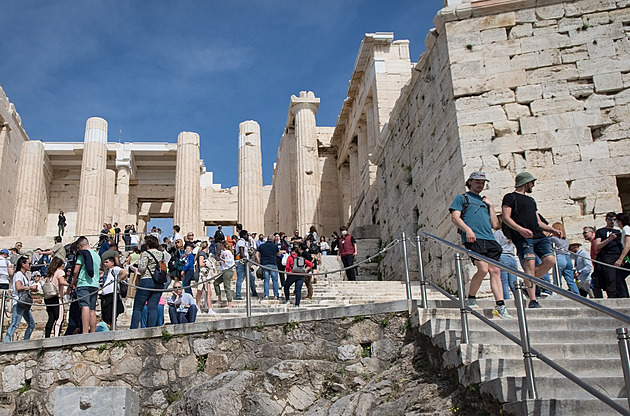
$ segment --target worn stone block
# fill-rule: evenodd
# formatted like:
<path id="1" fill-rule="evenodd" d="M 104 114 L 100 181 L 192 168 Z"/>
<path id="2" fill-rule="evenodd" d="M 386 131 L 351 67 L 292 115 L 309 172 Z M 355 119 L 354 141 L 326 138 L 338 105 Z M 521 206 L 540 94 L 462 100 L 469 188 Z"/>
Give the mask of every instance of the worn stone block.
<path id="1" fill-rule="evenodd" d="M 578 145 L 570 145 L 566 146 L 557 146 L 553 147 L 553 157 L 554 163 L 560 164 L 565 163 L 577 162 L 581 160 L 581 156 L 580 149 Z"/>
<path id="2" fill-rule="evenodd" d="M 489 105 L 497 105 L 509 103 L 513 103 L 515 100 L 515 94 L 513 90 L 508 88 L 501 88 L 503 89 L 492 90 L 487 93 L 487 101 Z"/>
<path id="3" fill-rule="evenodd" d="M 572 96 L 566 96 L 562 97 L 536 100 L 530 104 L 531 111 L 534 116 L 560 113 L 583 110 L 584 108 L 584 104 Z"/>
<path id="4" fill-rule="evenodd" d="M 620 71 L 612 73 L 602 74 L 593 76 L 593 81 L 595 89 L 595 92 L 601 93 L 610 92 L 614 92 L 623 89 L 623 83 Z"/>
<path id="5" fill-rule="evenodd" d="M 624 140 L 605 142 L 608 144 L 609 152 L 610 157 L 615 157 L 626 156 L 628 153 L 628 149 L 630 149 L 630 138 Z"/>
<path id="6" fill-rule="evenodd" d="M 521 53 L 533 52 L 558 48 L 567 47 L 572 43 L 568 35 L 557 33 L 550 33 L 541 37 L 529 37 L 520 39 Z"/>
<path id="7" fill-rule="evenodd" d="M 536 16 L 535 9 L 531 8 L 527 8 L 527 9 L 518 10 L 515 15 L 515 19 L 516 23 L 520 24 L 523 23 L 532 23 L 537 21 L 538 20 Z"/>
<path id="8" fill-rule="evenodd" d="M 508 36 L 509 39 L 517 39 L 532 36 L 533 34 L 533 27 L 531 23 L 524 23 L 513 27 L 510 30 Z"/>
<path id="9" fill-rule="evenodd" d="M 75 416 L 134 416 L 139 414 L 139 399 L 138 394 L 128 388 L 120 387 L 57 387 L 54 392 L 54 415 Z"/>
<path id="10" fill-rule="evenodd" d="M 590 161 L 600 159 L 609 159 L 610 155 L 608 143 L 604 141 L 597 141 L 590 143 L 584 143 L 579 145 L 582 160 L 586 160 Z"/>
<path id="11" fill-rule="evenodd" d="M 463 112 L 459 112 L 457 116 L 459 126 L 472 125 L 486 123 L 491 123 L 506 120 L 506 116 L 501 106 L 492 106 L 485 109 L 480 109 L 475 111 Z"/>
<path id="12" fill-rule="evenodd" d="M 558 33 L 566 33 L 572 30 L 576 30 L 583 26 L 583 21 L 581 17 L 564 17 L 558 21 Z"/>
<path id="13" fill-rule="evenodd" d="M 536 69 L 528 73 L 527 80 L 528 84 L 534 84 L 544 82 L 548 82 L 566 80 L 570 81 L 578 79 L 580 75 L 575 65 L 573 64 L 561 64 L 563 65 L 558 65 Z"/>
<path id="14" fill-rule="evenodd" d="M 542 98 L 542 89 L 541 85 L 524 85 L 526 86 L 521 86 L 516 89 L 516 99 L 517 103 L 522 104 L 528 104 L 535 100 Z"/>
<path id="15" fill-rule="evenodd" d="M 528 117 L 531 115 L 530 110 L 528 106 L 515 103 L 507 103 L 504 107 L 508 120 L 517 120 L 523 117 Z"/>
<path id="16" fill-rule="evenodd" d="M 606 95 L 592 94 L 584 102 L 584 106 L 587 110 L 591 109 L 595 109 L 608 108 L 615 106 L 615 99 L 612 97 Z"/>
<path id="17" fill-rule="evenodd" d="M 600 74 L 601 74 L 603 67 L 608 73 L 619 72 L 626 72 L 630 71 L 630 56 L 624 55 L 617 55 L 612 57 L 595 60 L 576 61 L 577 70 L 580 78 L 585 78 Z"/>
<path id="18" fill-rule="evenodd" d="M 599 39 L 586 43 L 588 54 L 590 59 L 597 59 L 605 57 L 611 57 L 617 54 L 614 41 L 611 39 Z"/>
<path id="19" fill-rule="evenodd" d="M 544 20 L 557 19 L 564 17 L 565 12 L 564 8 L 562 4 L 555 4 L 553 5 L 538 7 L 535 10 L 536 16 L 540 19 Z"/>
<path id="20" fill-rule="evenodd" d="M 575 16 L 579 16 L 584 14 L 593 13 L 598 11 L 613 10 L 616 8 L 616 2 L 613 0 L 581 0 L 573 2 L 569 2 L 565 4 L 565 15 L 570 17 Z"/>
<path id="21" fill-rule="evenodd" d="M 550 99 L 562 96 L 569 96 L 569 90 L 568 83 L 564 80 L 554 82 L 546 82 L 542 83 L 543 95 L 543 99 Z"/>

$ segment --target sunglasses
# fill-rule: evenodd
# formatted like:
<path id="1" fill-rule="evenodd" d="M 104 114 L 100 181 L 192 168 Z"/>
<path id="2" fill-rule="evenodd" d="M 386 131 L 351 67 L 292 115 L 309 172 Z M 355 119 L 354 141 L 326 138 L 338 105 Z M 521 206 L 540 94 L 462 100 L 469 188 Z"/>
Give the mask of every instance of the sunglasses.
<path id="1" fill-rule="evenodd" d="M 182 287 L 180 286 L 178 287 L 174 287 L 175 290 L 182 289 Z"/>

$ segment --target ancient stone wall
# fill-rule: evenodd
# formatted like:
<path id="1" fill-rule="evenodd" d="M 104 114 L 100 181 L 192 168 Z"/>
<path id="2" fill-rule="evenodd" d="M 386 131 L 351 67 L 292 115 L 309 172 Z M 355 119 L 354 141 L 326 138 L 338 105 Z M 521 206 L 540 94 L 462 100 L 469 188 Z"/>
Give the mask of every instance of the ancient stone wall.
<path id="1" fill-rule="evenodd" d="M 220 414 L 247 414 L 250 398 L 258 406 L 264 406 L 267 414 L 301 412 L 311 407 L 329 406 L 331 397 L 352 393 L 347 388 L 360 389 L 378 373 L 385 371 L 401 356 L 409 325 L 406 312 L 388 312 L 405 308 L 405 301 L 379 306 L 367 305 L 307 312 L 313 317 L 299 323 L 300 316 L 278 315 L 244 320 L 239 319 L 155 328 L 30 341 L 29 348 L 11 352 L 8 348 L 18 344 L 5 345 L 0 358 L 0 414 L 48 415 L 53 413 L 53 392 L 57 386 L 124 386 L 139 393 L 141 408 L 158 416 L 172 404 L 169 414 L 191 414 L 180 409 L 199 400 L 211 399 L 205 394 L 200 396 L 189 388 L 215 382 L 217 388 L 231 397 L 208 404 Z M 261 380 L 266 377 L 275 388 L 268 392 L 263 382 L 243 383 L 250 379 Z M 343 388 L 336 393 L 332 386 L 333 381 Z M 407 385 L 404 380 L 396 380 L 403 386 Z M 230 412 L 221 411 L 227 405 Z"/>
<path id="2" fill-rule="evenodd" d="M 13 103 L 10 102 L 3 89 L 0 86 L 0 180 L 3 185 L 0 188 L 0 235 L 5 235 L 9 234 L 13 225 L 13 217 L 15 208 L 17 185 L 15 178 L 17 171 L 21 152 L 22 144 L 29 139 L 22 125 L 22 121 Z"/>

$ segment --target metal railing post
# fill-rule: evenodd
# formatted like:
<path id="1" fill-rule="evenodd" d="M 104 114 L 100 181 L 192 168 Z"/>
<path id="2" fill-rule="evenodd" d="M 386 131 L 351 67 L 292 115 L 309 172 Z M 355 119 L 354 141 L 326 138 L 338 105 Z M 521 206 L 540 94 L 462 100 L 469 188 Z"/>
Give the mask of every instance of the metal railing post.
<path id="1" fill-rule="evenodd" d="M 4 317 L 6 310 L 6 290 L 2 290 L 1 310 L 0 321 L 0 339 L 4 339 L 2 337 L 3 333 Z"/>
<path id="2" fill-rule="evenodd" d="M 618 341 L 619 348 L 622 364 L 623 373 L 625 382 L 626 392 L 629 408 L 630 406 L 630 341 L 628 332 L 628 328 L 617 328 L 616 330 Z"/>
<path id="3" fill-rule="evenodd" d="M 419 265 L 419 280 L 420 284 L 421 304 L 422 309 L 428 309 L 428 302 L 426 288 L 426 282 L 424 274 L 422 258 L 420 236 L 416 234 L 416 243 L 417 253 Z"/>
<path id="4" fill-rule="evenodd" d="M 523 294 L 525 290 L 525 283 L 521 282 L 517 284 L 518 289 L 515 293 L 515 302 L 517 310 L 517 314 L 520 334 L 521 338 L 521 345 L 523 354 L 528 398 L 531 399 L 537 399 L 537 394 L 530 342 L 524 304 Z"/>
<path id="5" fill-rule="evenodd" d="M 247 317 L 251 317 L 252 313 L 251 312 L 251 295 L 250 280 L 250 276 L 248 260 L 249 259 L 245 258 L 243 264 L 245 277 L 246 289 L 246 315 Z"/>
<path id="6" fill-rule="evenodd" d="M 552 246 L 555 262 L 553 269 L 552 276 L 553 274 L 553 281 L 554 285 L 558 287 L 562 287 L 561 282 L 561 278 L 559 270 L 557 254 L 557 248 L 555 243 L 552 243 Z"/>
<path id="7" fill-rule="evenodd" d="M 412 312 L 412 298 L 410 281 L 408 260 L 407 255 L 406 236 L 404 230 L 401 237 L 402 239 L 402 244 L 403 260 L 405 272 L 406 293 L 407 299 L 408 313 L 411 314 Z"/>
<path id="8" fill-rule="evenodd" d="M 115 331 L 116 329 L 117 311 L 117 307 L 118 285 L 117 276 L 114 276 L 113 287 L 113 297 L 112 318 L 112 330 Z"/>
<path id="9" fill-rule="evenodd" d="M 459 253 L 455 253 L 455 257 L 456 271 L 458 290 L 459 298 L 459 302 L 461 317 L 461 343 L 466 345 L 469 341 L 469 333 L 468 316 L 468 312 L 466 308 L 466 297 L 464 289 L 463 275 L 462 270 L 461 257 Z"/>

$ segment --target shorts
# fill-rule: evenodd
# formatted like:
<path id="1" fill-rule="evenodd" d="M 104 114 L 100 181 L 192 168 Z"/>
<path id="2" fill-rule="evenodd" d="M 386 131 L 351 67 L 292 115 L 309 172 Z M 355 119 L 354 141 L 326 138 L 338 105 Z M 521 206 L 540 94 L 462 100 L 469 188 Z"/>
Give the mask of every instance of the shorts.
<path id="1" fill-rule="evenodd" d="M 500 257 L 502 253 L 502 249 L 499 243 L 493 240 L 488 240 L 478 239 L 472 243 L 465 242 L 464 245 L 467 249 L 491 259 L 496 261 L 500 261 Z M 478 259 L 471 257 L 473 264 Z"/>
<path id="2" fill-rule="evenodd" d="M 522 263 L 525 259 L 534 261 L 536 256 L 542 260 L 545 257 L 553 255 L 553 252 L 550 240 L 546 237 L 543 238 L 518 240 L 515 244 L 519 258 Z"/>
<path id="3" fill-rule="evenodd" d="M 96 310 L 96 306 L 98 291 L 98 287 L 77 287 L 77 291 L 78 303 L 80 307 L 87 307 L 91 310 Z"/>

